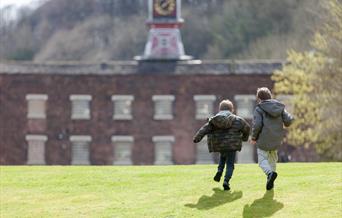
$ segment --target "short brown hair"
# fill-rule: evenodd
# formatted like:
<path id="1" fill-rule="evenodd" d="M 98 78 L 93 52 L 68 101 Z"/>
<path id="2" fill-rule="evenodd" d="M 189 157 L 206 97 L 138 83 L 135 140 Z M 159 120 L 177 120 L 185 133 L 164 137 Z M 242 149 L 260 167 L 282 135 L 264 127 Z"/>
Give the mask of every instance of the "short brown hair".
<path id="1" fill-rule="evenodd" d="M 234 108 L 233 104 L 230 100 L 226 99 L 227 100 L 222 100 L 219 105 L 219 110 L 228 110 L 232 112 L 233 112 Z"/>
<path id="2" fill-rule="evenodd" d="M 272 95 L 270 90 L 266 87 L 262 87 L 257 89 L 257 95 L 256 93 L 257 98 L 259 98 L 261 100 L 267 100 L 272 98 Z"/>

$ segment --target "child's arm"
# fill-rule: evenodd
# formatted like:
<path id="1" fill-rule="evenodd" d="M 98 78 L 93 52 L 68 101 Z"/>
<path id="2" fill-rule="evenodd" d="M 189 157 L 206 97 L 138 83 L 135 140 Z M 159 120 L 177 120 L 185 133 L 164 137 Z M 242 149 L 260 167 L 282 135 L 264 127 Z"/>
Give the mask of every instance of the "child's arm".
<path id="1" fill-rule="evenodd" d="M 243 121 L 242 136 L 242 141 L 247 141 L 249 137 L 250 131 L 250 126 L 244 119 Z"/>
<path id="2" fill-rule="evenodd" d="M 261 112 L 258 111 L 258 109 L 257 107 L 254 111 L 253 116 L 252 133 L 252 138 L 250 138 L 254 141 L 256 141 L 257 140 L 262 129 L 263 125 L 262 118 L 263 120 Z"/>
<path id="3" fill-rule="evenodd" d="M 193 138 L 193 142 L 196 143 L 200 142 L 204 136 L 211 132 L 212 131 L 212 127 L 209 123 L 208 121 L 207 123 L 200 128 L 197 132 Z"/>
<path id="4" fill-rule="evenodd" d="M 286 111 L 286 110 L 285 108 L 282 114 L 282 118 L 285 126 L 287 127 L 291 125 L 293 123 L 294 119 L 294 118 L 290 113 Z"/>

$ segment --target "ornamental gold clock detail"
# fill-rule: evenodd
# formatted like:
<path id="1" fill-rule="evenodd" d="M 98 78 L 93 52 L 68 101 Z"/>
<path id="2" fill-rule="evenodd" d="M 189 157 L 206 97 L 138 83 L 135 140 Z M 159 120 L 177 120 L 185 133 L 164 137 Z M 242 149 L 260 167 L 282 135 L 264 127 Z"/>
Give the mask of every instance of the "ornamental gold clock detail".
<path id="1" fill-rule="evenodd" d="M 191 60 L 193 57 L 185 55 L 184 48 L 181 38 L 180 29 L 184 21 L 181 17 L 181 0 L 148 0 L 148 10 L 149 10 L 147 22 L 146 22 L 149 28 L 148 40 L 145 46 L 144 54 L 141 56 L 136 56 L 135 59 L 140 61 L 149 60 L 149 61 L 154 60 L 154 61 L 161 60 L 170 60 L 174 61 L 183 60 Z"/>
<path id="2" fill-rule="evenodd" d="M 171 14 L 175 11 L 176 7 L 176 0 L 155 0 L 154 3 L 154 8 L 157 13 L 161 15 L 166 16 Z"/>

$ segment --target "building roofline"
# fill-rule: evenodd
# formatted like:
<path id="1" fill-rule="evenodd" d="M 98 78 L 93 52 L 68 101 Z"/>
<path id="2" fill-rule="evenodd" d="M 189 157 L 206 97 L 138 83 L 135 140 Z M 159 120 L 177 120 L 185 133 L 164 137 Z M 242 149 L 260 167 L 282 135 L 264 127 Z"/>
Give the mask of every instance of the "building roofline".
<path id="1" fill-rule="evenodd" d="M 238 74 L 238 75 L 245 74 L 271 74 L 276 70 L 281 68 L 285 64 L 285 60 L 256 60 L 201 60 L 179 61 L 119 61 L 97 62 L 77 62 L 79 61 L 47 62 L 5 61 L 0 61 L 0 74 L 36 74 L 59 75 L 120 75 L 143 74 L 159 74 L 182 75 L 192 75 L 196 74 L 205 75 L 216 75 L 227 74 L 231 75 Z"/>

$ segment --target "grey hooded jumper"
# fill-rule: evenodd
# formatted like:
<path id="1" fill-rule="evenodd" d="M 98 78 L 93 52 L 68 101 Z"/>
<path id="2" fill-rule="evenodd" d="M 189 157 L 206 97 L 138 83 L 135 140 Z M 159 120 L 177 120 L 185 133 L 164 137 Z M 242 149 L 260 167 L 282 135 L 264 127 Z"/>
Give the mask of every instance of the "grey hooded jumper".
<path id="1" fill-rule="evenodd" d="M 285 105 L 278 101 L 274 99 L 268 99 L 270 100 L 265 100 L 258 104 L 254 111 L 253 117 L 254 115 L 252 130 L 252 139 L 257 141 L 256 146 L 260 149 L 267 151 L 277 150 L 281 144 L 284 137 L 285 132 L 283 126 L 290 126 L 294 119 L 292 115 L 285 110 Z"/>

